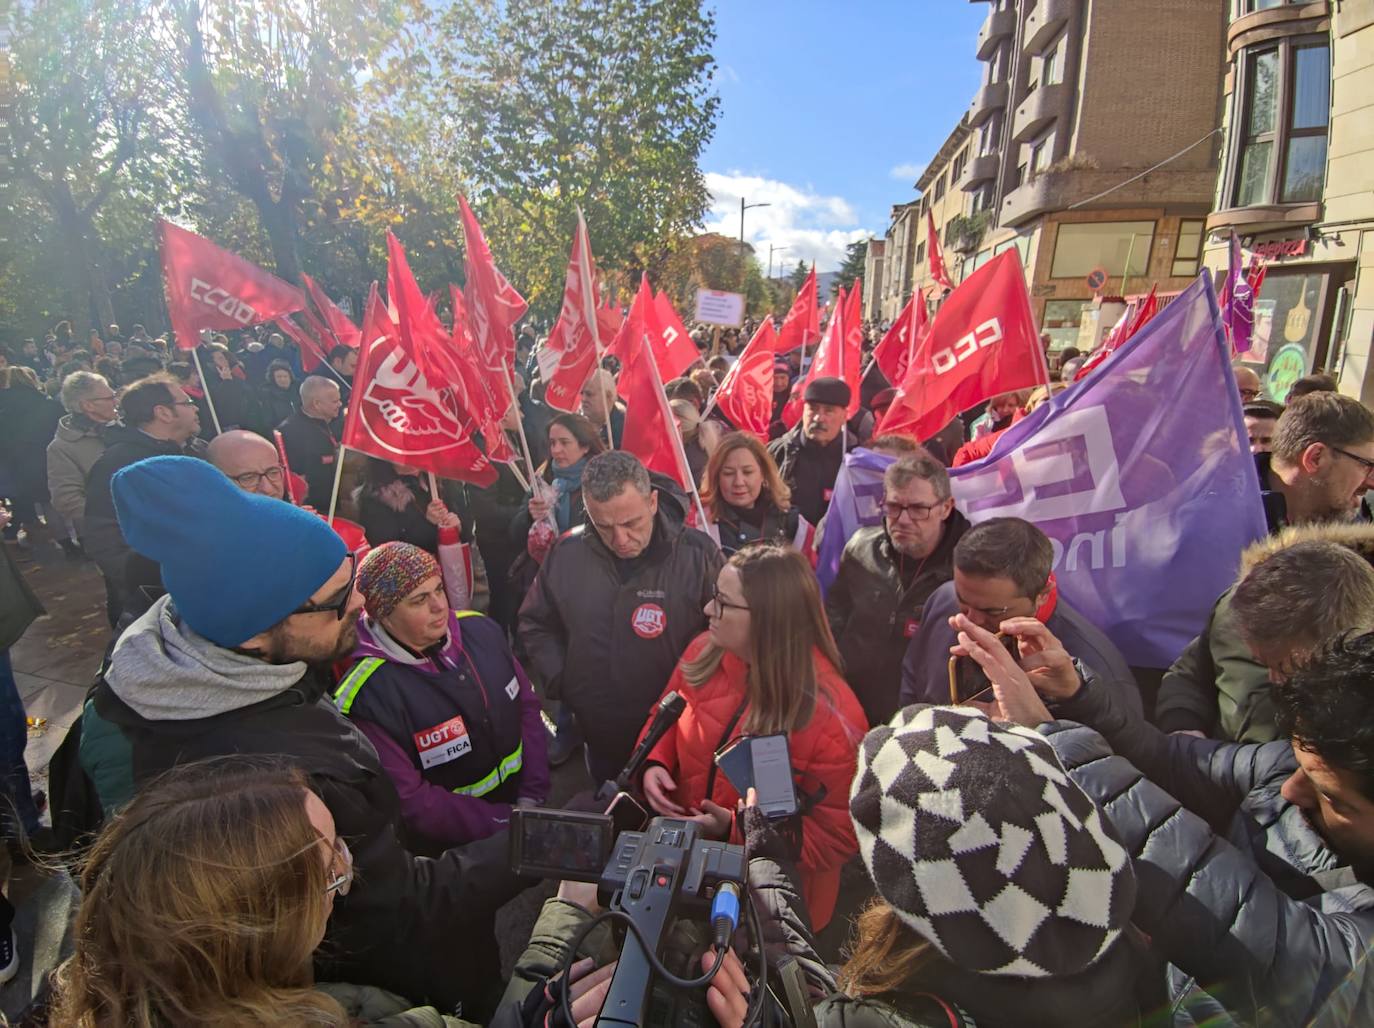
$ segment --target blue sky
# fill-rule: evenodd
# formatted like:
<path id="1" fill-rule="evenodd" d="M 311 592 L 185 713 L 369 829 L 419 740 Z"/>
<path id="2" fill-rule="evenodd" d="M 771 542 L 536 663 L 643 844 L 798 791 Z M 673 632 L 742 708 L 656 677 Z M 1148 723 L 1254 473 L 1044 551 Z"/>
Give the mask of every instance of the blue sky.
<path id="1" fill-rule="evenodd" d="M 746 212 L 745 237 L 754 244 L 766 271 L 769 244 L 791 247 L 775 255 L 775 267 L 816 260 L 821 271 L 836 269 L 847 242 L 886 231 L 891 204 L 912 199 L 916 177 L 954 126 L 979 86 L 982 67 L 973 55 L 978 31 L 987 14 L 988 5 L 964 0 L 852 0 L 847 5 L 808 0 L 721 0 L 716 4 L 718 83 L 722 104 L 715 136 L 701 160 L 714 200 L 706 228 L 738 236 L 740 196 L 772 205 Z"/>

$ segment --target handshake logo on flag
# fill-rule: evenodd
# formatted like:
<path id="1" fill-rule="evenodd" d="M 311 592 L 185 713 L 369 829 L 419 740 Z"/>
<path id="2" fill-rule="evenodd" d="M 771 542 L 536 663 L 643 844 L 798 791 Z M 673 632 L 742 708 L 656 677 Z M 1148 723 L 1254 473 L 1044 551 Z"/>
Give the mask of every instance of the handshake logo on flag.
<path id="1" fill-rule="evenodd" d="M 459 420 L 444 396 L 430 387 L 416 366 L 405 357 L 398 345 L 392 343 L 361 399 L 360 417 L 369 435 L 382 447 L 401 461 L 412 455 L 436 453 L 463 441 L 463 434 Z"/>

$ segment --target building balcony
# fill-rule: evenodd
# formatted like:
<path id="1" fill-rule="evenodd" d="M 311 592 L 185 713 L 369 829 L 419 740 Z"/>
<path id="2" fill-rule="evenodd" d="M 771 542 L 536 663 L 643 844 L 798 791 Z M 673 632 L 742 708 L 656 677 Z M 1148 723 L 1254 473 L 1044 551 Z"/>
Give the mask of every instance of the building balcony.
<path id="1" fill-rule="evenodd" d="M 1009 37 L 1015 32 L 1017 13 L 1013 7 L 1002 9 L 994 9 L 990 11 L 979 32 L 976 53 L 977 59 L 986 60 L 992 56 L 1003 39 Z"/>
<path id="2" fill-rule="evenodd" d="M 1088 210 L 1171 208 L 1183 214 L 1200 216 L 1210 209 L 1215 187 L 1216 169 L 1180 170 L 1159 169 L 1125 187 L 1120 184 L 1141 169 L 1075 169 L 1040 173 L 1005 195 L 999 213 L 999 224 L 1004 227 L 1019 227 L 1041 215 L 1100 197 L 1080 209 Z"/>
<path id="3" fill-rule="evenodd" d="M 969 160 L 962 178 L 959 184 L 964 192 L 973 192 L 979 189 L 987 182 L 996 179 L 1000 171 L 1002 161 L 1000 154 L 994 152 L 973 157 Z"/>
<path id="4" fill-rule="evenodd" d="M 1053 40 L 1059 31 L 1066 25 L 1073 10 L 1073 0 L 1038 0 L 1033 10 L 1027 15 L 1023 32 L 1023 49 L 1030 53 L 1038 53 Z"/>
<path id="5" fill-rule="evenodd" d="M 1324 206 L 1319 202 L 1302 203 L 1274 205 L 1259 205 L 1215 211 L 1208 216 L 1205 226 L 1207 232 L 1235 230 L 1241 236 L 1259 233 L 1309 226 L 1321 220 Z"/>
<path id="6" fill-rule="evenodd" d="M 1051 122 L 1068 114 L 1072 96 L 1068 83 L 1058 83 L 1039 87 L 1023 101 L 1014 114 L 1012 139 L 1019 143 L 1026 142 L 1038 135 Z"/>
<path id="7" fill-rule="evenodd" d="M 985 84 L 975 95 L 970 105 L 968 119 L 970 127 L 978 127 L 997 111 L 1005 108 L 1008 100 L 1008 83 L 1004 81 Z"/>

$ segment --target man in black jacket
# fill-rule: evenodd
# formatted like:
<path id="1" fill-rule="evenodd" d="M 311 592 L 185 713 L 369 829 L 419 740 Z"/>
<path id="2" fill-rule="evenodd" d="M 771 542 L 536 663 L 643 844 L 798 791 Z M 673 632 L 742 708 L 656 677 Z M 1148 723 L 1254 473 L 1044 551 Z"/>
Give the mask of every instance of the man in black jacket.
<path id="1" fill-rule="evenodd" d="M 705 604 L 711 600 L 723 557 L 709 536 L 685 526 L 686 500 L 666 479 L 651 476 L 635 456 L 617 449 L 589 460 L 581 482 L 589 523 L 567 533 L 551 550 L 520 610 L 518 638 L 528 669 L 541 680 L 548 692 L 571 706 L 585 739 L 590 773 L 597 782 L 615 777 L 626 763 L 645 718 L 666 684 L 683 650 L 706 626 Z"/>
<path id="2" fill-rule="evenodd" d="M 844 426 L 851 394 L 848 384 L 839 378 L 819 377 L 806 384 L 802 417 L 797 426 L 771 443 L 769 449 L 783 479 L 791 490 L 793 502 L 810 524 L 818 524 L 827 510 L 836 479 L 845 453 L 859 446 L 858 439 Z"/>
<path id="3" fill-rule="evenodd" d="M 836 579 L 826 594 L 826 613 L 844 661 L 845 678 L 861 702 L 871 726 L 886 723 L 897 710 L 903 656 L 920 626 L 921 609 L 933 591 L 952 577 L 954 547 L 968 527 L 968 522 L 955 508 L 946 467 L 923 449 L 899 458 L 884 473 L 883 524 L 858 530 L 845 547 Z"/>
<path id="4" fill-rule="evenodd" d="M 130 604 L 127 564 L 130 552 L 117 520 L 110 485 L 114 473 L 144 458 L 161 455 L 177 455 L 203 452 L 203 444 L 197 441 L 200 424 L 196 404 L 169 375 L 156 374 L 127 387 L 118 402 L 123 423 L 105 429 L 105 450 L 90 469 L 86 482 L 82 540 L 88 555 L 95 561 L 106 581 L 112 623 L 116 623 L 124 608 Z"/>
<path id="5" fill-rule="evenodd" d="M 338 896 L 317 961 L 320 980 L 376 985 L 426 1003 L 483 1020 L 500 985 L 493 913 L 523 885 L 508 872 L 504 834 L 427 860 L 407 854 L 398 836 L 399 798 L 372 745 L 330 702 L 327 678 L 311 669 L 351 653 L 360 603 L 352 555 L 321 518 L 285 503 L 239 489 L 208 463 L 161 456 L 124 469 L 113 481 L 119 519 L 132 547 L 160 563 L 167 593 L 122 634 L 81 718 L 80 758 L 109 816 L 146 781 L 176 764 L 232 753 L 272 755 L 300 768 L 330 810 L 355 859 L 357 878 L 347 897 Z"/>
<path id="6" fill-rule="evenodd" d="M 329 507 L 338 456 L 339 442 L 333 423 L 338 416 L 342 405 L 340 389 L 336 381 L 312 374 L 300 386 L 301 408 L 279 425 L 291 470 L 305 478 L 308 486 L 306 504 L 326 512 Z"/>
<path id="7" fill-rule="evenodd" d="M 1083 672 L 1042 624 L 1021 618 L 1003 627 L 1019 639 L 1019 665 L 983 630 L 960 616 L 959 641 L 995 682 L 995 715 L 1047 734 L 1071 777 L 1098 803 L 1135 862 L 1140 891 L 1133 918 L 1159 951 L 1247 1024 L 1366 1024 L 1374 1020 L 1374 982 L 1367 956 L 1374 939 L 1374 778 L 1374 633 L 1345 637 L 1330 644 L 1274 689 L 1280 730 L 1292 739 L 1260 744 L 1235 744 L 1162 733 L 1122 707 L 1116 693 Z"/>

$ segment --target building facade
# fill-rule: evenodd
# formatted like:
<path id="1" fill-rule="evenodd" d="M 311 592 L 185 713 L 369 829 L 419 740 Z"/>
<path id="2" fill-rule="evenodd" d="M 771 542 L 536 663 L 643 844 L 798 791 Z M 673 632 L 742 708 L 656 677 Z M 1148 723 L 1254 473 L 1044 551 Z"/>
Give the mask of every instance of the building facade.
<path id="1" fill-rule="evenodd" d="M 865 258 L 862 307 L 864 319 L 871 322 L 881 322 L 881 303 L 885 263 L 885 241 L 872 237 L 867 240 Z"/>
<path id="2" fill-rule="evenodd" d="M 918 200 L 893 206 L 891 221 L 884 240 L 884 263 L 881 294 L 879 300 L 879 322 L 888 323 L 895 319 L 910 295 L 913 288 L 919 207 Z"/>
<path id="3" fill-rule="evenodd" d="M 966 173 L 966 165 L 971 149 L 971 134 L 967 119 L 963 116 L 928 164 L 916 184 L 920 196 L 918 216 L 919 232 L 914 271 L 914 287 L 931 300 L 936 299 L 939 291 L 930 275 L 927 251 L 929 240 L 929 225 L 932 218 L 949 279 L 957 285 L 961 278 L 961 256 L 952 250 L 959 245 L 958 226 L 968 209 L 970 201 L 960 185 Z"/>
<path id="4" fill-rule="evenodd" d="M 990 0 L 975 52 L 985 66 L 983 82 L 965 115 L 971 138 L 958 187 L 969 199 L 960 234 L 963 276 L 1008 247 L 1018 248 L 1027 273 L 1034 314 L 1056 349 L 1095 342 L 1104 327 L 1094 324 L 1096 298 L 1104 294 L 1139 295 L 1154 285 L 1164 294 L 1185 288 L 1201 268 L 1206 220 L 1212 208 L 1218 171 L 1228 0 Z"/>
<path id="5" fill-rule="evenodd" d="M 1374 0 L 1290 3 L 1267 0 L 1234 0 L 1225 41 L 1224 147 L 1214 209 L 1206 223 L 1205 263 L 1220 279 L 1227 272 L 1231 232 L 1240 238 L 1247 260 L 1255 253 L 1266 263 L 1266 275 L 1256 303 L 1254 345 L 1248 362 L 1261 373 L 1267 395 L 1282 401 L 1294 378 L 1321 369 L 1337 374 L 1342 391 L 1374 403 L 1374 384 L 1369 375 L 1371 338 L 1374 334 Z"/>

